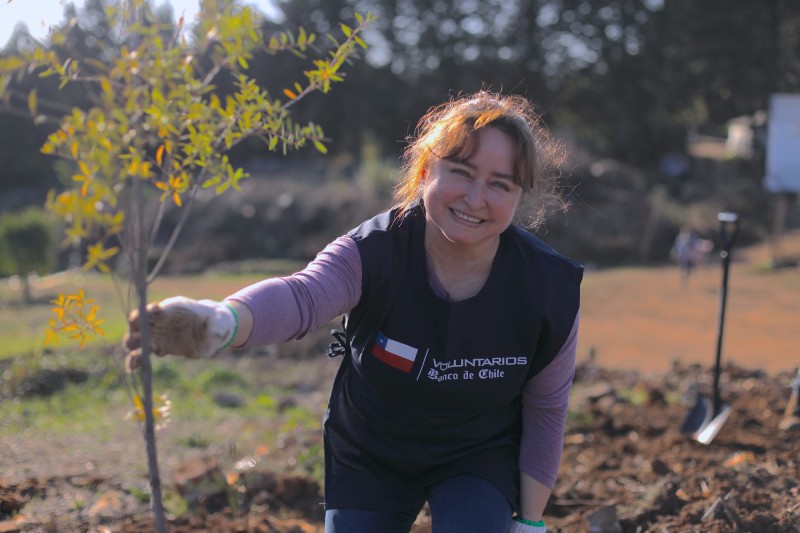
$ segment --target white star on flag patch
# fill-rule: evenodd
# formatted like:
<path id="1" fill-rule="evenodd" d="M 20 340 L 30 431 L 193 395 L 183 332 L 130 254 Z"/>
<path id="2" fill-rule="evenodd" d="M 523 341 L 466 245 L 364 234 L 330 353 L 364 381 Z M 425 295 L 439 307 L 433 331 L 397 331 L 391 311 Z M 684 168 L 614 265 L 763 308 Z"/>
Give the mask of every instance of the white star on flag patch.
<path id="1" fill-rule="evenodd" d="M 372 354 L 377 358 L 386 364 L 404 372 L 410 373 L 414 362 L 418 353 L 418 349 L 394 340 L 388 338 L 382 333 L 378 333 L 375 343 L 372 349 Z"/>

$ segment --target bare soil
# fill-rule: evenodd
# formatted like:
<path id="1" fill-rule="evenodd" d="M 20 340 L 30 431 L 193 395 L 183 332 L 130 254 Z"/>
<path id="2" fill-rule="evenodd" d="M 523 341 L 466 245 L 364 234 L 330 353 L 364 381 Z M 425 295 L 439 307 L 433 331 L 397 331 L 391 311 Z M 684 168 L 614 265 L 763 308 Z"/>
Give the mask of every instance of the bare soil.
<path id="1" fill-rule="evenodd" d="M 559 479 L 545 513 L 549 531 L 595 532 L 743 532 L 800 533 L 800 427 L 780 429 L 795 368 L 799 365 L 798 334 L 800 319 L 800 271 L 796 267 L 765 269 L 770 252 L 763 246 L 735 252 L 730 274 L 720 382 L 721 399 L 731 405 L 731 414 L 714 441 L 706 446 L 681 433 L 681 426 L 698 395 L 710 395 L 717 338 L 721 272 L 717 260 L 697 270 L 683 287 L 676 267 L 587 271 L 583 293 L 581 342 L 572 405 L 578 415 L 569 421 Z M 76 432 L 66 437 L 0 434 L 0 532 L 153 532 L 152 517 L 139 493 L 146 489 L 141 443 L 113 437 L 100 444 Z M 166 487 L 190 480 L 185 471 L 192 460 L 208 461 L 198 471 L 205 480 L 221 475 L 226 490 L 196 497 L 190 512 L 169 519 L 170 532 L 321 532 L 320 488 L 309 476 L 272 466 L 310 445 L 300 437 L 269 451 L 249 450 L 250 466 L 236 469 L 230 462 L 213 462 L 225 451 L 210 449 L 201 457 L 180 462 L 169 447 L 161 450 Z M 336 365 L 304 359 L 306 382 L 325 390 Z M 792 235 L 782 243 L 789 258 L 800 258 L 800 235 Z M 425 509 L 414 527 L 415 533 L 431 531 Z M 318 400 L 321 392 L 304 390 Z M 246 429 L 230 427 L 233 435 Z M 177 427 L 173 431 L 199 430 Z"/>
<path id="2" fill-rule="evenodd" d="M 648 269 L 623 268 L 587 273 L 583 282 L 579 358 L 588 358 L 593 351 L 595 359 L 602 367 L 650 372 L 666 372 L 675 361 L 713 365 L 718 338 L 723 272 L 716 251 L 705 264 L 695 268 L 685 285 L 681 283 L 679 268 L 672 265 Z M 772 254 L 767 244 L 732 250 L 728 281 L 722 340 L 722 360 L 743 366 L 774 372 L 800 366 L 800 351 L 796 348 L 800 329 L 800 232 L 796 231 L 780 239 L 778 258 L 781 268 L 769 268 Z"/>

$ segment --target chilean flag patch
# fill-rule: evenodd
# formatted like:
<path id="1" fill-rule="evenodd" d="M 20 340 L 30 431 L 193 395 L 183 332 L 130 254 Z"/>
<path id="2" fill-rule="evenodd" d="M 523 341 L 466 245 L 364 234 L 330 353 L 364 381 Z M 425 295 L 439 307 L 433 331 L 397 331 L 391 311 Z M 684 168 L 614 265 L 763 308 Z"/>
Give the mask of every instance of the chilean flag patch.
<path id="1" fill-rule="evenodd" d="M 418 349 L 388 338 L 382 333 L 378 333 L 375 343 L 372 349 L 372 354 L 386 364 L 404 372 L 410 373 L 418 352 Z"/>

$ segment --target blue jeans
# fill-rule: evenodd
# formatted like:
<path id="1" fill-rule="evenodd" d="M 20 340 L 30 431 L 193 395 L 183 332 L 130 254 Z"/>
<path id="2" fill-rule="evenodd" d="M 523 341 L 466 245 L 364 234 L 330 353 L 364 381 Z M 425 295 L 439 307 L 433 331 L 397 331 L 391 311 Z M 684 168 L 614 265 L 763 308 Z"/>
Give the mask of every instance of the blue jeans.
<path id="1" fill-rule="evenodd" d="M 469 475 L 458 475 L 443 480 L 436 484 L 426 488 L 426 497 L 430 507 L 433 533 L 505 533 L 512 519 L 512 508 L 504 496 L 491 484 L 479 476 Z M 325 515 L 325 533 L 408 533 L 420 509 L 406 511 L 375 511 L 351 509 L 327 509 Z"/>

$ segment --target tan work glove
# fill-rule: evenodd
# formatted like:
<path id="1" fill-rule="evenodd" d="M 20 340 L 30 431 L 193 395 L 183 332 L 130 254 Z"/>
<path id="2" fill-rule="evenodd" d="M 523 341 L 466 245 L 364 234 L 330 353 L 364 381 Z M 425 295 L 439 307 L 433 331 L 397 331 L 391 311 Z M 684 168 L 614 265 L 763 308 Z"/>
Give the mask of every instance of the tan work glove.
<path id="1" fill-rule="evenodd" d="M 152 352 L 158 356 L 175 355 L 191 358 L 211 358 L 232 343 L 238 329 L 238 317 L 234 308 L 228 303 L 205 300 L 196 300 L 179 296 L 148 304 L 146 308 L 149 327 L 149 342 Z M 133 310 L 129 316 L 129 330 L 123 341 L 129 352 L 126 361 L 127 368 L 132 371 L 138 367 L 141 354 L 141 330 L 138 310 Z"/>

